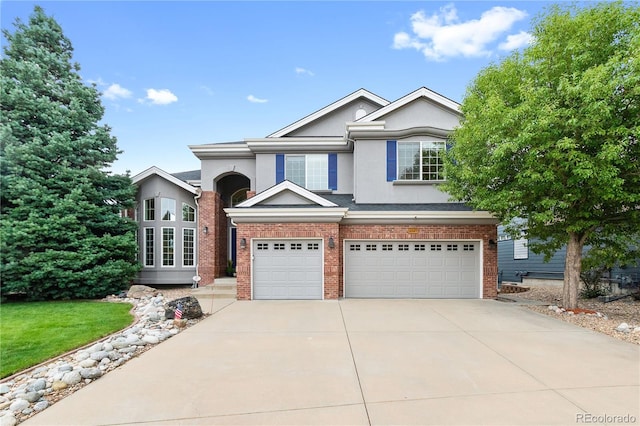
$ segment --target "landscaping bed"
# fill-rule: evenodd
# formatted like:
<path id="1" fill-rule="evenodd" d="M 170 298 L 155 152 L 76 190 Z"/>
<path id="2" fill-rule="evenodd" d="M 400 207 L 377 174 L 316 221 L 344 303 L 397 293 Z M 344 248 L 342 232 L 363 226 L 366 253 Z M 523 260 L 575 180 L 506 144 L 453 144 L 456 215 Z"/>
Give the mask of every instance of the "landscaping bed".
<path id="1" fill-rule="evenodd" d="M 557 312 L 548 306 L 561 306 L 562 292 L 562 286 L 532 286 L 528 291 L 515 294 L 509 297 L 516 299 L 541 302 L 543 305 L 530 305 L 526 307 L 537 312 L 552 316 L 561 320 L 611 336 L 617 339 L 640 345 L 640 331 L 633 331 L 640 326 L 640 303 L 631 296 L 605 303 L 597 299 L 578 299 L 578 309 L 572 313 L 566 312 Z M 629 325 L 627 331 L 617 331 L 622 323 Z M 598 317 L 597 313 L 603 315 Z"/>

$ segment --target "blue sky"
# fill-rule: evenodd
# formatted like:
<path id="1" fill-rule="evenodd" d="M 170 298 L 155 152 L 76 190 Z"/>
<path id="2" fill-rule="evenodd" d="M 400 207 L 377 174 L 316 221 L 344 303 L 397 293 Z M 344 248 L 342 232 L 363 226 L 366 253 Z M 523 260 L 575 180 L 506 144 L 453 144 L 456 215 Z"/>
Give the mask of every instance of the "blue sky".
<path id="1" fill-rule="evenodd" d="M 109 2 L 87 1 L 2 1 L 0 5 L 1 27 L 12 31 L 15 17 L 27 21 L 36 3 L 56 19 L 74 46 L 74 60 L 80 64 L 83 80 L 97 84 L 106 110 L 104 120 L 112 129 L 122 153 L 112 167 L 113 172 L 122 173 L 128 170 L 134 175 L 154 165 L 171 173 L 200 168 L 199 160 L 188 150 L 188 145 L 233 141 L 266 136 L 362 87 L 392 102 L 423 85 L 460 103 L 466 88 L 480 69 L 527 44 L 532 19 L 549 6 L 551 2 L 431 2 L 378 1 L 322 2 L 113 1 Z"/>

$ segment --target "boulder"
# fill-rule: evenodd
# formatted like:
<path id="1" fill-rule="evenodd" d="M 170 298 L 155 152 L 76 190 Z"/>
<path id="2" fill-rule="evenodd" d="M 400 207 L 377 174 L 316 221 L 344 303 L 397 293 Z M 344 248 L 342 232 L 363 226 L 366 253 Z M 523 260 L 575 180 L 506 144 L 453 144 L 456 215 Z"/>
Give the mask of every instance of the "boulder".
<path id="1" fill-rule="evenodd" d="M 198 301 L 195 297 L 191 296 L 187 296 L 182 298 L 176 299 L 165 304 L 165 319 L 171 319 L 175 318 L 175 310 L 179 303 L 181 305 L 182 315 L 182 319 L 193 319 L 202 317 L 203 313 L 200 305 Z"/>
<path id="2" fill-rule="evenodd" d="M 159 291 L 154 288 L 142 285 L 132 285 L 127 293 L 127 298 L 134 298 L 138 299 L 147 296 L 156 296 Z"/>

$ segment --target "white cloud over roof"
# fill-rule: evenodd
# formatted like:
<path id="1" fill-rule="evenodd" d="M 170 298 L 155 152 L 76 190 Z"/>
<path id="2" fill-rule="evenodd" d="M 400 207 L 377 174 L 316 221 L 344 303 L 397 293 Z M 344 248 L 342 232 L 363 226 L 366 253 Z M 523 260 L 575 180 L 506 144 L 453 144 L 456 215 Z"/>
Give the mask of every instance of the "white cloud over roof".
<path id="1" fill-rule="evenodd" d="M 146 99 L 152 102 L 152 104 L 161 105 L 165 105 L 170 104 L 178 100 L 177 96 L 167 89 L 162 89 L 158 90 L 154 89 L 147 89 L 147 95 Z"/>
<path id="2" fill-rule="evenodd" d="M 457 10 L 453 4 L 448 4 L 429 16 L 423 11 L 416 12 L 411 17 L 412 34 L 401 32 L 395 34 L 393 46 L 396 49 L 412 48 L 422 52 L 428 60 L 441 61 L 455 57 L 487 57 L 491 55 L 492 44 L 510 30 L 514 24 L 527 16 L 527 12 L 515 8 L 496 6 L 482 13 L 479 19 L 460 21 Z M 509 36 L 499 47 L 504 50 L 520 47 L 525 43 L 531 42 L 526 37 L 527 33 L 521 32 L 518 34 Z"/>
<path id="3" fill-rule="evenodd" d="M 132 96 L 132 92 L 116 83 L 109 85 L 109 87 L 103 92 L 103 96 L 108 99 L 113 100 L 121 99 L 125 98 L 129 98 Z"/>
<path id="4" fill-rule="evenodd" d="M 311 71 L 301 67 L 296 67 L 295 69 L 295 73 L 298 74 L 303 74 L 311 76 L 312 76 L 316 75 Z"/>
<path id="5" fill-rule="evenodd" d="M 268 102 L 268 100 L 255 97 L 254 95 L 250 95 L 246 97 L 248 101 L 254 103 L 264 103 Z"/>

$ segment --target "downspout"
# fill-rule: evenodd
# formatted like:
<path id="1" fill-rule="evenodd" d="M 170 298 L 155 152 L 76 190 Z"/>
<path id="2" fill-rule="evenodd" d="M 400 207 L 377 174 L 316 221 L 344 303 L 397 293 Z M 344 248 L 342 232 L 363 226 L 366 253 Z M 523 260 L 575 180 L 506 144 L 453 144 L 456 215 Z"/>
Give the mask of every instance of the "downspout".
<path id="1" fill-rule="evenodd" d="M 197 217 L 196 224 L 196 235 L 200 235 L 200 214 L 198 201 L 202 195 L 202 189 L 197 187 L 194 197 L 194 201 L 196 205 L 196 213 Z M 197 259 L 196 262 L 196 276 L 200 277 L 199 276 L 199 254 L 200 240 L 200 236 L 197 239 L 197 246 L 198 250 L 196 252 Z"/>

